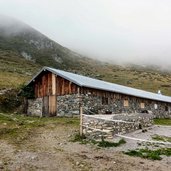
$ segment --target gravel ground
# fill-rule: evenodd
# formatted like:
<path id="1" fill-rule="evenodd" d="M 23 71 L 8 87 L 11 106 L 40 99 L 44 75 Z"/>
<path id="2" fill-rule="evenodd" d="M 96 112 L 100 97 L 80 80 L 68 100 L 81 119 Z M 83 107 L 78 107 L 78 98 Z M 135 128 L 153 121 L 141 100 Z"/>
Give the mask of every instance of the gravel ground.
<path id="1" fill-rule="evenodd" d="M 74 127 L 71 125 L 52 125 L 54 124 L 39 128 L 38 128 L 30 138 L 24 141 L 17 145 L 5 140 L 0 139 L 0 171 L 7 171 L 5 170 L 14 171 L 171 171 L 171 158 L 167 157 L 160 161 L 153 161 L 136 157 L 131 157 L 124 154 L 121 151 L 128 149 L 133 149 L 137 147 L 137 141 L 127 140 L 127 143 L 120 147 L 114 148 L 99 148 L 94 145 L 86 144 L 81 144 L 77 142 L 70 142 L 71 136 L 78 132 L 78 127 Z M 150 138 L 150 136 L 156 133 L 162 135 L 171 136 L 171 127 L 161 127 L 155 126 L 151 129 L 150 129 L 145 133 L 138 131 L 126 135 L 134 137 L 143 138 Z"/>
<path id="2" fill-rule="evenodd" d="M 155 125 L 147 129 L 147 132 L 142 132 L 142 130 L 138 130 L 134 132 L 129 133 L 124 135 L 125 136 L 130 137 L 126 139 L 126 143 L 127 142 L 124 146 L 115 148 L 116 151 L 121 151 L 133 150 L 139 148 L 144 148 L 148 146 L 149 149 L 150 147 L 154 149 L 154 147 L 170 147 L 171 149 L 171 145 L 158 144 L 157 141 L 155 145 L 155 143 L 151 143 L 133 140 L 130 138 L 135 138 L 144 140 L 155 141 L 152 138 L 152 136 L 156 135 L 156 134 L 160 136 L 164 136 L 171 137 L 171 126 L 159 126 Z M 119 137 L 115 137 L 115 141 L 117 141 L 121 138 Z"/>

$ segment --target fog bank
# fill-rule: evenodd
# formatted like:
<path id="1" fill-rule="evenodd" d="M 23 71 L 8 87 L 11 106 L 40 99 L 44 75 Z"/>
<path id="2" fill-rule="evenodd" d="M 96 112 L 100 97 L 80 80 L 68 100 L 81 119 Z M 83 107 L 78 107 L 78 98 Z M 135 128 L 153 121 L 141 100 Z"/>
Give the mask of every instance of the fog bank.
<path id="1" fill-rule="evenodd" d="M 20 0 L 0 0 L 0 13 L 3 15 L 11 16 L 25 22 L 26 23 L 62 45 L 71 49 L 79 53 L 87 56 L 105 61 L 111 61 L 117 63 L 130 63 L 159 65 L 163 67 L 167 67 L 171 66 L 171 1 L 167 0 L 146 0 L 142 1 L 132 0 L 124 0 L 120 1 L 116 0 L 88 0 L 84 1 L 76 0 L 53 0 L 49 1 L 45 0 L 30 0 L 26 1 Z M 9 21 L 4 20 L 3 24 L 9 24 Z M 14 27 L 16 31 L 20 28 Z"/>

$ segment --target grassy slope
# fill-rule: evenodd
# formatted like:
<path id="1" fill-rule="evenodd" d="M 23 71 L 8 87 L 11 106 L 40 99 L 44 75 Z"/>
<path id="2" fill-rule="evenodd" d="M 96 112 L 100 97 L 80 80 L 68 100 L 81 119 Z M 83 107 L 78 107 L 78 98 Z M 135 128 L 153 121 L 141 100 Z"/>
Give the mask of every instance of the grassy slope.
<path id="1" fill-rule="evenodd" d="M 155 92 L 160 89 L 164 94 L 171 95 L 171 73 L 166 73 L 157 71 L 150 69 L 134 67 L 123 67 L 115 65 L 101 63 L 87 58 L 78 58 L 77 65 L 73 66 L 68 64 L 68 68 L 67 70 L 71 71 L 99 79 L 102 79 L 111 82 L 132 87 L 138 88 L 150 91 Z M 41 65 L 32 62 L 25 59 L 13 51 L 5 50 L 0 50 L 0 89 L 7 88 L 14 88 L 28 81 L 41 67 Z"/>
<path id="2" fill-rule="evenodd" d="M 9 88 L 16 88 L 20 85 L 23 84 L 29 80 L 35 72 L 39 70 L 40 66 L 41 65 L 38 65 L 26 60 L 18 55 L 18 54 L 12 51 L 5 51 L 0 49 L 0 89 Z"/>
<path id="3" fill-rule="evenodd" d="M 156 92 L 159 90 L 161 90 L 163 94 L 171 95 L 171 83 L 170 85 L 171 79 L 171 73 L 167 73 L 161 72 L 146 68 L 141 68 L 135 67 L 137 68 L 131 67 L 115 67 L 111 65 L 111 66 L 106 67 L 108 68 L 108 70 L 104 72 L 104 74 L 103 79 L 120 84 L 128 86 L 145 90 L 153 92 L 157 93 Z M 104 71 L 99 71 L 102 72 Z"/>

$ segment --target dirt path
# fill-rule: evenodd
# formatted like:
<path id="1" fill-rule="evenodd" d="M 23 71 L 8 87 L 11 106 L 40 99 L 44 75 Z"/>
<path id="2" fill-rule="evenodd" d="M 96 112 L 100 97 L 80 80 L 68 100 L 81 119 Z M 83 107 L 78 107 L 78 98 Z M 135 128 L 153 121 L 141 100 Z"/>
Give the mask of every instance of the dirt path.
<path id="1" fill-rule="evenodd" d="M 32 171 L 36 170 L 41 171 L 77 171 L 116 171 L 114 170 L 121 171 L 119 170 L 126 171 L 167 171 L 171 170 L 171 160 L 152 161 L 128 156 L 116 151 L 116 149 L 112 148 L 104 149 L 100 149 L 93 145 L 88 145 L 70 142 L 70 136 L 77 132 L 78 128 L 71 125 L 59 125 L 57 126 L 52 124 L 44 127 L 38 128 L 34 133 L 29 139 L 24 141 L 17 145 L 13 145 L 4 140 L 0 140 L 0 170 L 23 171 Z"/>

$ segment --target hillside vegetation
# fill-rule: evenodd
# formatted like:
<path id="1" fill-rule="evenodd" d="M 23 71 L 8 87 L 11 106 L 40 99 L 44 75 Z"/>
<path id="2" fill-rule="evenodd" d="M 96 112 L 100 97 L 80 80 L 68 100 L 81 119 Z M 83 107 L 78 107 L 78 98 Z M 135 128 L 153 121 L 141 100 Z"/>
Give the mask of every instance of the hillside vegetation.
<path id="1" fill-rule="evenodd" d="M 31 78 L 34 73 L 40 69 L 40 65 L 34 63 L 26 60 L 20 56 L 16 53 L 12 51 L 8 50 L 4 50 L 0 49 L 0 89 L 12 88 L 16 88 L 21 85 L 27 82 Z"/>
<path id="2" fill-rule="evenodd" d="M 69 65 L 67 70 L 73 72 L 81 74 L 99 79 L 104 80 L 115 83 L 128 86 L 145 90 L 155 92 L 161 90 L 163 94 L 171 95 L 171 75 L 170 73 L 158 71 L 146 68 L 136 67 L 123 67 L 115 65 L 107 64 L 102 63 L 97 61 L 86 58 L 81 58 L 83 59 L 78 60 L 77 67 L 73 68 L 73 67 Z M 12 51 L 8 51 L 0 50 L 0 89 L 11 88 L 16 88 L 30 80 L 32 77 L 43 65 L 38 64 L 27 60 Z"/>
<path id="3" fill-rule="evenodd" d="M 135 65 L 122 66 L 106 63 L 91 59 L 80 55 L 66 48 L 51 40 L 39 32 L 29 26 L 18 21 L 13 20 L 8 18 L 9 21 L 7 25 L 0 24 L 0 90 L 8 88 L 16 88 L 25 83 L 43 66 L 48 66 L 73 72 L 81 74 L 103 80 L 119 84 L 141 89 L 154 92 L 161 90 L 163 94 L 171 95 L 171 73 L 162 71 L 156 68 L 151 67 L 133 66 Z"/>

